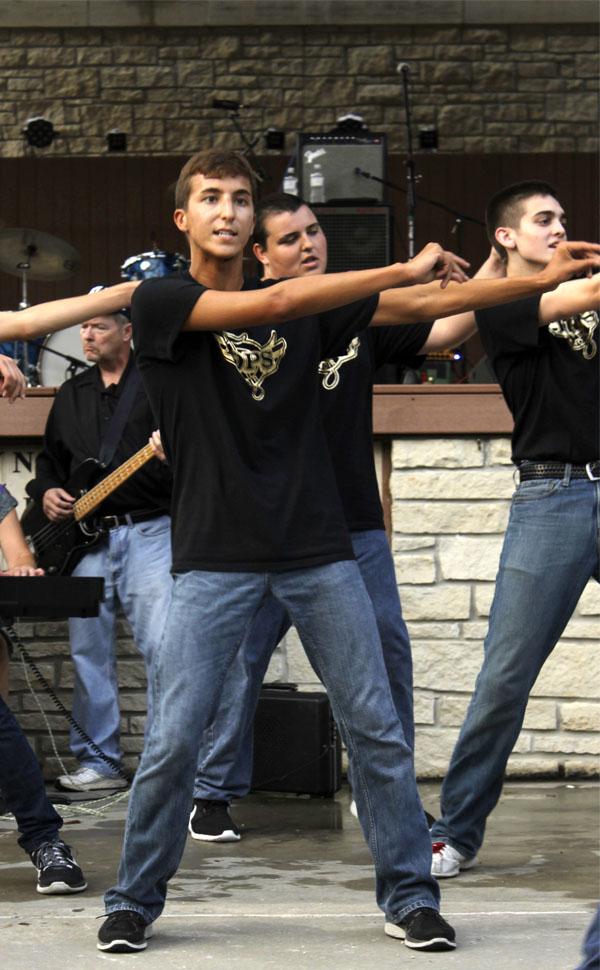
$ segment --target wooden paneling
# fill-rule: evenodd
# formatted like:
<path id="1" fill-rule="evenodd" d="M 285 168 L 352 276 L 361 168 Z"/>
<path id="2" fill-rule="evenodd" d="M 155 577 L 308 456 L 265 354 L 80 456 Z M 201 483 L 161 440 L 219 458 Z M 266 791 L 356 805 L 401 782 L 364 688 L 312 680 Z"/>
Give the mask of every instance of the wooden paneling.
<path id="1" fill-rule="evenodd" d="M 375 434 L 388 436 L 458 434 L 509 434 L 512 430 L 512 419 L 497 385 L 434 385 L 427 384 L 413 386 L 375 385 L 373 412 Z M 0 401 L 0 439 L 41 438 L 55 392 L 53 388 L 28 389 L 26 398 L 11 405 Z"/>
<path id="2" fill-rule="evenodd" d="M 67 240 L 78 249 L 82 259 L 81 270 L 69 280 L 52 283 L 31 283 L 29 300 L 33 303 L 86 291 L 93 283 L 118 281 L 121 263 L 128 257 L 151 248 L 153 242 L 170 251 L 185 251 L 185 242 L 172 223 L 172 188 L 184 158 L 175 156 L 122 156 L 53 158 L 41 156 L 0 160 L 0 224 L 6 227 L 24 226 L 38 229 Z M 569 215 L 571 237 L 598 239 L 598 159 L 592 155 L 450 155 L 418 154 L 419 193 L 482 219 L 486 199 L 500 186 L 529 176 L 546 179 L 555 185 Z M 434 238 L 449 248 L 457 249 L 457 236 L 452 233 L 453 217 L 424 202 L 418 202 L 416 224 L 417 245 Z M 482 228 L 464 223 L 461 232 L 461 250 L 476 265 L 487 253 L 487 244 Z M 395 211 L 396 258 L 405 258 L 406 223 L 405 198 L 402 192 L 391 190 L 390 199 Z M 278 190 L 285 161 L 282 156 L 271 156 L 260 159 L 268 177 L 260 188 L 262 193 Z M 0 272 L 0 308 L 14 308 L 20 300 L 19 278 Z M 404 186 L 404 157 L 392 154 L 389 159 L 389 178 Z"/>

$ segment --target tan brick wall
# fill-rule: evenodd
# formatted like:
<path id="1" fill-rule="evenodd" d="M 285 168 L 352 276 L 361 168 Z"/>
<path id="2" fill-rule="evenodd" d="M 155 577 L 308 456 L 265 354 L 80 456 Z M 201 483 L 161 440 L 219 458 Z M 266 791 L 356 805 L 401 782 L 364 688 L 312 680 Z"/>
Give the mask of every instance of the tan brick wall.
<path id="1" fill-rule="evenodd" d="M 443 775 L 483 657 L 482 650 L 510 498 L 514 487 L 508 438 L 431 440 L 404 439 L 394 442 L 392 454 L 393 537 L 392 542 L 402 603 L 413 645 L 417 731 L 417 772 L 423 778 Z M 573 617 L 533 689 L 523 728 L 508 765 L 508 774 L 550 774 L 597 773 L 599 768 L 600 670 L 597 647 L 600 630 L 600 587 L 592 580 L 584 592 Z"/>
<path id="2" fill-rule="evenodd" d="M 106 131 L 117 126 L 128 133 L 128 151 L 147 154 L 181 154 L 208 142 L 237 147 L 240 143 L 225 115 L 210 108 L 212 96 L 243 101 L 242 121 L 250 137 L 273 125 L 291 131 L 326 130 L 342 112 L 360 111 L 373 129 L 387 132 L 392 152 L 405 149 L 401 83 L 395 68 L 399 62 L 409 62 L 412 70 L 411 98 L 414 125 L 437 124 L 442 152 L 590 152 L 598 148 L 598 30 L 593 24 L 444 25 L 428 24 L 345 25 L 337 26 L 211 27 L 158 27 L 0 28 L 0 156 L 19 156 L 25 152 L 21 129 L 27 117 L 41 114 L 52 120 L 61 135 L 46 154 L 104 154 Z"/>

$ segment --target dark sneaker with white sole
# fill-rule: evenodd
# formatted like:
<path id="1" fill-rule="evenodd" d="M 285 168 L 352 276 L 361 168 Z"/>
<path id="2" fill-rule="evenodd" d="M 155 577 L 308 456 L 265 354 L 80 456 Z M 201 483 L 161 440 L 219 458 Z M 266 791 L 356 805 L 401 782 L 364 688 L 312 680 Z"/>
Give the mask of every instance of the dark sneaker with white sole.
<path id="1" fill-rule="evenodd" d="M 398 939 L 404 940 L 405 945 L 409 948 L 426 951 L 441 951 L 450 950 L 456 947 L 454 930 L 437 911 L 431 908 L 419 908 L 412 911 L 402 920 L 397 923 L 386 921 L 384 929 L 386 935 Z"/>
<path id="2" fill-rule="evenodd" d="M 117 910 L 110 913 L 98 932 L 97 948 L 103 951 L 122 953 L 141 951 L 147 947 L 147 941 L 152 934 L 152 923 L 148 924 L 140 914 L 131 910 Z"/>
<path id="3" fill-rule="evenodd" d="M 195 799 L 193 809 L 190 815 L 188 828 L 193 839 L 210 842 L 232 842 L 241 840 L 241 833 L 230 815 L 228 802 L 224 801 L 201 799 Z"/>
<path id="4" fill-rule="evenodd" d="M 42 894 L 67 894 L 81 892 L 88 887 L 81 869 L 75 860 L 71 848 L 59 838 L 44 843 L 30 854 L 32 861 L 38 872 L 37 891 Z"/>

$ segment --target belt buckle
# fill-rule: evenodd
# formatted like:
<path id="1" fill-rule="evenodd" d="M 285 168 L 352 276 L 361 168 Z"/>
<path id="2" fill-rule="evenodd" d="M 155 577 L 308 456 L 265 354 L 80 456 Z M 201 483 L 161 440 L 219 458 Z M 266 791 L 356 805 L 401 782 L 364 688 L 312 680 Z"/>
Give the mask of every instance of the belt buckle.
<path id="1" fill-rule="evenodd" d="M 600 462 L 595 461 L 586 463 L 585 467 L 586 475 L 590 481 L 600 481 L 600 466 Z M 593 473 L 593 467 L 595 464 L 598 468 L 599 474 L 595 475 Z"/>
<path id="2" fill-rule="evenodd" d="M 106 529 L 111 529 L 117 527 L 119 524 L 119 520 L 118 516 L 114 515 L 104 516 L 102 522 Z"/>

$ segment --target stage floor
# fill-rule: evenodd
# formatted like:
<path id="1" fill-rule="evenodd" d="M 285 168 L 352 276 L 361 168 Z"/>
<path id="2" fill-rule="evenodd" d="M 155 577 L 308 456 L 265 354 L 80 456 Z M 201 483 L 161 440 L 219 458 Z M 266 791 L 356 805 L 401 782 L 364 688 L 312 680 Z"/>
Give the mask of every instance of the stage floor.
<path id="1" fill-rule="evenodd" d="M 383 935 L 383 918 L 375 906 L 371 864 L 357 821 L 349 814 L 347 788 L 332 801 L 290 796 L 253 795 L 234 807 L 235 818 L 244 828 L 241 842 L 221 846 L 188 841 L 182 865 L 171 884 L 168 904 L 146 952 L 134 955 L 103 954 L 95 949 L 96 919 L 103 911 L 101 894 L 115 879 L 127 799 L 115 803 L 99 818 L 68 811 L 62 837 L 73 845 L 90 885 L 86 893 L 70 896 L 42 896 L 35 892 L 35 871 L 16 843 L 12 819 L 0 818 L 0 949 L 2 970 L 85 970 L 108 963 L 129 963 L 151 970 L 185 970 L 211 966 L 215 970 L 317 970 L 415 967 L 445 967 L 463 970 L 574 970 L 579 961 L 580 945 L 598 895 L 599 847 L 599 785 L 589 782 L 565 783 L 510 783 L 491 819 L 479 867 L 442 883 L 442 911 L 457 929 L 458 947 L 453 953 L 417 953 Z M 435 815 L 439 785 L 420 785 L 425 807 Z"/>

